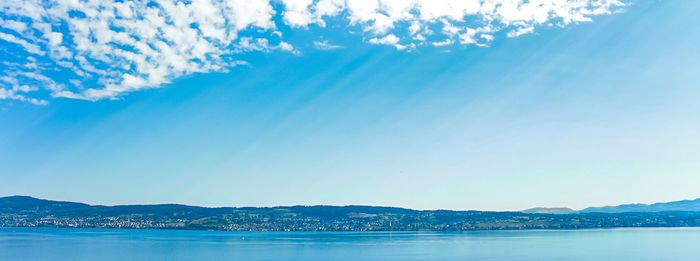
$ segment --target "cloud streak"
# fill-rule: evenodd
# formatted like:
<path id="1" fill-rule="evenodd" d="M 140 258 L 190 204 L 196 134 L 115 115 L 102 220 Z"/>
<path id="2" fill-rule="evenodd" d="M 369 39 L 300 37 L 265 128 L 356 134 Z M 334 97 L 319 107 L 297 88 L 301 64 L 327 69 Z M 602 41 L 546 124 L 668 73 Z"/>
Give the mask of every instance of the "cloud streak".
<path id="1" fill-rule="evenodd" d="M 625 4 L 617 0 L 372 0 L 354 1 L 332 0 L 199 0 L 184 1 L 166 0 L 145 1 L 75 0 L 2 0 L 0 4 L 0 47 L 7 50 L 8 59 L 0 65 L 0 100 L 18 100 L 45 105 L 50 98 L 60 97 L 89 100 L 114 99 L 133 91 L 161 86 L 184 75 L 222 71 L 245 62 L 237 58 L 245 52 L 283 52 L 301 54 L 293 45 L 285 41 L 279 29 L 283 27 L 293 30 L 312 30 L 316 27 L 325 27 L 331 19 L 344 21 L 348 28 L 361 28 L 366 43 L 392 46 L 398 50 L 411 50 L 422 46 L 436 48 L 453 45 L 486 45 L 497 32 L 504 31 L 509 38 L 533 32 L 536 26 L 565 26 L 572 23 L 591 21 L 593 16 L 613 13 Z M 341 48 L 326 41 L 313 41 L 314 49 L 325 50 Z"/>

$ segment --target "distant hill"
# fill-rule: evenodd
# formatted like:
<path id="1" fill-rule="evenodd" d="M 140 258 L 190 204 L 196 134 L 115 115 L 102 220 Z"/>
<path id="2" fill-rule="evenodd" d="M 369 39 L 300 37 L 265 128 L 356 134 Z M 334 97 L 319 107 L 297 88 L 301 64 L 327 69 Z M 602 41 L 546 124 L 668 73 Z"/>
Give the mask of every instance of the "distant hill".
<path id="1" fill-rule="evenodd" d="M 11 196 L 7 197 L 0 197 L 0 207 L 5 208 L 21 208 L 46 207 L 50 206 L 55 207 L 81 207 L 88 206 L 87 204 L 70 202 L 56 201 L 49 200 L 39 199 L 33 197 L 25 196 Z"/>
<path id="2" fill-rule="evenodd" d="M 675 211 L 700 211 L 700 198 L 693 200 L 687 200 L 668 202 L 664 203 L 644 204 L 627 204 L 615 206 L 595 207 L 590 207 L 577 212 L 584 213 L 600 212 L 603 213 L 613 213 L 636 212 L 652 212 Z"/>
<path id="3" fill-rule="evenodd" d="M 697 208 L 697 201 L 684 201 L 647 205 L 623 205 L 616 207 L 598 208 L 588 212 L 576 211 L 566 208 L 536 208 L 521 212 L 419 210 L 391 207 L 357 206 L 291 206 L 269 207 L 220 207 L 214 208 L 173 204 L 104 206 L 70 202 L 46 200 L 25 196 L 0 197 L 0 227 L 65 227 L 88 228 L 134 228 L 212 230 L 263 231 L 415 231 L 423 230 L 442 231 L 524 229 L 566 229 L 632 227 L 700 227 L 700 211 L 689 211 Z M 642 206 L 658 212 L 639 212 Z M 631 208 L 634 212 L 618 213 Z"/>
<path id="4" fill-rule="evenodd" d="M 590 213 L 615 213 L 638 212 L 655 212 L 678 211 L 700 211 L 700 198 L 693 200 L 685 200 L 661 203 L 647 204 L 627 204 L 615 206 L 595 207 L 590 207 L 577 211 L 570 208 L 548 208 L 540 207 L 527 209 L 522 211 L 524 213 L 556 214 Z"/>

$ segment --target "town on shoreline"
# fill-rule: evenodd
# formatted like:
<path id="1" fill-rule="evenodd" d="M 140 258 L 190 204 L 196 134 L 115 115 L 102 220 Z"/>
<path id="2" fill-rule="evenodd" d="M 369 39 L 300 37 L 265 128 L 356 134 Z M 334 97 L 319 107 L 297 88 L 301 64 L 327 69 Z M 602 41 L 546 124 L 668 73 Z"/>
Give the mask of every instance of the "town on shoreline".
<path id="1" fill-rule="evenodd" d="M 694 210 L 700 199 L 682 202 L 687 209 L 670 207 L 671 205 L 655 206 L 659 211 L 614 212 L 607 209 L 599 209 L 595 212 L 543 213 L 544 209 L 505 212 L 481 211 L 419 210 L 389 207 L 357 206 L 316 206 L 212 208 L 172 204 L 107 206 L 91 205 L 80 203 L 45 200 L 24 196 L 0 197 L 0 227 L 55 227 L 100 228 L 167 229 L 242 231 L 449 231 L 547 229 L 577 229 L 631 227 L 700 227 L 700 211 Z M 662 203 L 679 205 L 674 202 Z"/>

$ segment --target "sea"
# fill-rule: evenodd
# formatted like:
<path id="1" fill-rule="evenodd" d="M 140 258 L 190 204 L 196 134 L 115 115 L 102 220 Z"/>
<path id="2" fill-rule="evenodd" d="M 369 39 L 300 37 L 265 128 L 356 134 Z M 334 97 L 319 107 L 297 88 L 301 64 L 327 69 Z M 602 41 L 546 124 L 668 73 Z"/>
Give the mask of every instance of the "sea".
<path id="1" fill-rule="evenodd" d="M 111 229 L 53 228 L 7 228 L 0 228 L 0 260 L 89 260 L 93 261 L 112 260 L 321 260 L 485 260 L 673 260 L 700 261 L 700 228 L 656 228 L 569 230 L 481 231 L 459 232 L 245 232 Z"/>

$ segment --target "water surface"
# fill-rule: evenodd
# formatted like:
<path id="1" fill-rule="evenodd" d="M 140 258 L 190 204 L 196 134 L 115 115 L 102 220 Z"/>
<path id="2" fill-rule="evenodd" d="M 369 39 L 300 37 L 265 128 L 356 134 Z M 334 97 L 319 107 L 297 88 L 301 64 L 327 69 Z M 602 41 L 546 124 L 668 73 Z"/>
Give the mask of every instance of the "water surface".
<path id="1" fill-rule="evenodd" d="M 423 232 L 232 232 L 151 230 L 25 228 L 0 228 L 0 260 L 327 260 L 694 260 L 700 260 L 700 229 L 693 228 L 675 229 L 617 229 L 595 230 L 537 231 Z"/>

